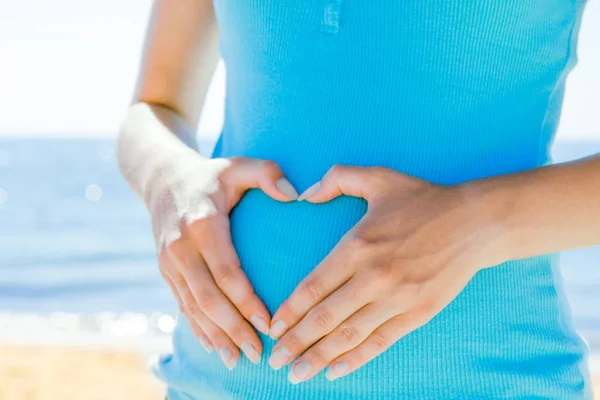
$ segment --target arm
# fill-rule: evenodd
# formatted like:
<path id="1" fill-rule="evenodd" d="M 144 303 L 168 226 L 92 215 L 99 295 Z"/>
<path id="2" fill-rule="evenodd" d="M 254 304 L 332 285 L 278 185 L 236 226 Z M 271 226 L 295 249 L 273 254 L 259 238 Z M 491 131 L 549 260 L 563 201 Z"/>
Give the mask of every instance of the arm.
<path id="1" fill-rule="evenodd" d="M 275 370 L 293 361 L 289 379 L 294 383 L 309 379 L 328 365 L 327 377 L 333 380 L 349 374 L 383 352 L 396 341 L 430 321 L 458 295 L 478 271 L 507 261 L 600 243 L 600 155 L 578 161 L 448 186 L 436 185 L 386 168 L 337 166 L 331 169 L 321 181 L 299 197 L 313 203 L 323 203 L 342 195 L 364 198 L 368 203 L 367 213 L 342 239 L 326 258 L 298 286 L 272 317 L 271 336 L 279 340 L 269 361 Z"/>
<path id="2" fill-rule="evenodd" d="M 469 182 L 463 185 L 468 197 L 476 202 L 484 220 L 489 220 L 491 225 L 498 228 L 499 247 L 498 251 L 502 260 L 518 259 L 576 248 L 596 245 L 600 245 L 600 154 L 576 161 L 548 166 L 519 173 L 495 177 Z"/>
<path id="3" fill-rule="evenodd" d="M 205 159 L 196 152 L 195 130 L 203 103 L 217 60 L 217 26 L 211 0 L 159 0 L 155 3 L 134 103 L 127 112 L 117 143 L 117 156 L 123 175 L 132 188 L 144 201 L 151 215 L 161 274 L 173 293 L 184 317 L 192 332 L 209 353 L 216 348 L 227 368 L 232 369 L 239 359 L 241 349 L 254 364 L 259 361 L 263 345 L 253 328 L 267 335 L 270 315 L 241 268 L 240 261 L 233 247 L 229 226 L 229 213 L 248 189 L 259 188 L 278 201 L 291 201 L 296 194 L 278 166 L 272 162 L 241 157 L 226 159 Z"/>
<path id="4" fill-rule="evenodd" d="M 211 0 L 162 0 L 155 2 L 147 32 L 144 53 L 133 103 L 126 115 L 117 144 L 117 158 L 126 179 L 134 191 L 141 197 L 145 191 L 147 182 L 157 167 L 168 162 L 176 154 L 186 154 L 193 156 L 186 146 L 196 150 L 195 129 L 198 123 L 204 100 L 218 60 L 218 29 Z M 171 151 L 158 153 L 159 159 L 148 164 L 148 155 L 165 146 Z"/>

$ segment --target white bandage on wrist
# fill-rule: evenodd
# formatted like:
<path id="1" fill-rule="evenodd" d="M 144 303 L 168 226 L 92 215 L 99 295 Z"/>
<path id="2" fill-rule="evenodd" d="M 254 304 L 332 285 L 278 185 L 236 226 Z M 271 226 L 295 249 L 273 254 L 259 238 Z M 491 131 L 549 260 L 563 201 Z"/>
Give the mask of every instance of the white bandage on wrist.
<path id="1" fill-rule="evenodd" d="M 228 160 L 206 160 L 175 135 L 188 135 L 187 142 L 195 142 L 190 136 L 191 129 L 181 121 L 172 121 L 167 125 L 165 115 L 158 115 L 156 108 L 140 102 L 131 107 L 123 124 L 117 146 L 117 158 L 123 175 L 128 183 L 138 196 L 143 199 L 151 215 L 155 241 L 160 251 L 163 247 L 168 246 L 181 236 L 181 223 L 189 224 L 215 212 L 215 208 L 208 194 L 218 190 L 218 173 L 227 166 Z M 166 111 L 172 119 L 177 117 L 170 111 Z"/>

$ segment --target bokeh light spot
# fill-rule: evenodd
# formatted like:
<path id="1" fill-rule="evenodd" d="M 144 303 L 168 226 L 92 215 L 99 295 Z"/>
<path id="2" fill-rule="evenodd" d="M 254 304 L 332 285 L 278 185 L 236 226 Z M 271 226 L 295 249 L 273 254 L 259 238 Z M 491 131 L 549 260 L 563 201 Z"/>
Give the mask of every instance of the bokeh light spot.
<path id="1" fill-rule="evenodd" d="M 170 333 L 174 330 L 176 323 L 175 319 L 171 316 L 169 315 L 163 315 L 158 318 L 158 319 L 156 324 L 158 329 L 163 332 L 166 333 Z"/>
<path id="2" fill-rule="evenodd" d="M 2 189 L 0 189 L 0 206 L 4 205 L 8 200 L 8 195 L 6 191 Z"/>
<path id="3" fill-rule="evenodd" d="M 85 195 L 88 200 L 91 201 L 95 202 L 100 200 L 103 196 L 103 191 L 101 187 L 99 185 L 95 184 L 91 184 L 86 187 L 85 191 Z"/>

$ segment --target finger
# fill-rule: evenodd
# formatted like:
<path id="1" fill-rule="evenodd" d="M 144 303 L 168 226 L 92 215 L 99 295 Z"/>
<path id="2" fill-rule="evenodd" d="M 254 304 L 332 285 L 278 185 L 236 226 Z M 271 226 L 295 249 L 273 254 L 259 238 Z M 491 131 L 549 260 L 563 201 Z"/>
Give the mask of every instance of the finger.
<path id="1" fill-rule="evenodd" d="M 191 292 L 187 287 L 184 279 L 181 275 L 179 278 L 174 278 L 173 281 L 178 282 L 176 286 L 179 290 L 183 305 L 182 313 L 190 325 L 193 331 L 192 323 L 200 326 L 207 335 L 212 343 L 218 351 L 220 357 L 229 370 L 233 369 L 239 360 L 239 351 L 238 347 L 225 332 L 221 329 L 209 318 L 200 310 L 196 309 L 195 306 L 190 308 L 194 311 L 189 311 L 187 304 L 194 304 L 195 300 Z"/>
<path id="2" fill-rule="evenodd" d="M 354 348 L 340 356 L 332 362 L 326 374 L 327 379 L 331 381 L 347 375 L 363 366 L 376 357 L 384 352 L 393 344 L 409 333 L 419 328 L 431 319 L 431 317 L 422 313 L 414 312 L 398 315 L 386 322 L 372 332 L 364 341 Z"/>
<path id="3" fill-rule="evenodd" d="M 358 279 L 352 278 L 348 282 L 310 310 L 303 319 L 282 336 L 274 348 L 269 363 L 273 369 L 279 369 L 302 354 L 311 346 L 334 330 L 344 321 L 372 300 L 375 294 L 373 288 L 367 287 Z M 355 294 L 361 293 L 360 298 Z"/>
<path id="4" fill-rule="evenodd" d="M 218 350 L 219 355 L 222 360 L 229 370 L 233 369 L 239 360 L 239 351 L 237 347 L 227 335 L 203 313 L 198 313 L 195 318 L 191 317 L 188 311 L 182 307 L 182 314 L 188 323 L 192 331 L 209 354 L 213 351 L 213 343 Z M 203 338 L 197 336 L 201 332 L 206 336 Z M 173 282 L 169 277 L 170 284 L 175 287 Z M 180 299 L 179 293 L 176 298 Z"/>
<path id="5" fill-rule="evenodd" d="M 206 350 L 210 353 L 212 352 L 212 344 L 217 347 L 220 358 L 231 371 L 236 365 L 239 359 L 240 354 L 238 348 L 222 329 L 221 329 L 203 313 L 196 316 L 196 318 L 192 318 L 187 311 L 182 313 L 194 333 L 194 325 L 204 331 L 210 342 L 210 351 Z"/>
<path id="6" fill-rule="evenodd" d="M 302 280 L 288 298 L 281 305 L 273 316 L 271 326 L 269 331 L 271 338 L 276 339 L 280 338 L 288 329 L 300 321 L 309 311 L 337 289 L 347 282 L 352 276 L 353 272 L 353 261 L 346 256 L 350 254 L 346 249 L 346 245 L 342 242 L 336 246 L 316 268 L 306 277 Z"/>
<path id="7" fill-rule="evenodd" d="M 285 176 L 279 165 L 275 161 L 241 157 L 236 157 L 231 159 L 232 164 L 231 168 L 225 169 L 222 173 L 219 179 L 228 187 L 232 187 L 236 189 L 232 199 L 231 208 L 235 205 L 246 191 L 253 188 L 258 188 L 274 199 L 280 201 L 289 202 L 297 199 L 298 193 Z"/>
<path id="8" fill-rule="evenodd" d="M 246 275 L 241 268 L 239 259 L 231 240 L 229 220 L 226 216 L 217 216 L 193 224 L 189 227 L 190 235 L 206 262 L 216 284 L 242 314 L 244 318 L 252 323 L 256 329 L 264 334 L 268 335 L 270 320 L 270 315 L 265 305 L 256 294 Z"/>
<path id="9" fill-rule="evenodd" d="M 296 383 L 310 379 L 330 364 L 332 360 L 349 351 L 357 346 L 367 338 L 374 330 L 394 316 L 389 306 L 380 303 L 378 304 L 369 304 L 362 308 L 342 323 L 333 331 L 315 344 L 293 363 L 288 378 L 292 383 Z"/>
<path id="10" fill-rule="evenodd" d="M 159 255 L 160 272 L 163 278 L 171 290 L 175 298 L 179 308 L 182 314 L 186 319 L 191 328 L 194 335 L 208 353 L 210 354 L 213 350 L 213 346 L 210 340 L 200 326 L 188 315 L 183 302 L 175 284 L 170 276 L 170 272 L 173 268 L 166 253 L 162 252 Z"/>
<path id="11" fill-rule="evenodd" d="M 370 167 L 358 167 L 354 166 L 334 165 L 321 180 L 309 188 L 298 197 L 298 200 L 306 200 L 313 203 L 324 203 L 342 195 L 364 198 L 368 201 L 372 192 L 372 184 L 374 175 L 377 173 L 377 169 Z"/>
<path id="12" fill-rule="evenodd" d="M 206 351 L 210 354 L 213 350 L 213 346 L 211 341 L 208 337 L 204 331 L 196 321 L 187 314 L 187 312 L 181 313 L 186 319 L 194 335 Z"/>
<path id="13" fill-rule="evenodd" d="M 200 326 L 218 350 L 219 355 L 221 359 L 227 367 L 228 369 L 232 370 L 236 365 L 239 359 L 240 354 L 238 348 L 222 329 L 221 329 L 203 313 L 196 316 L 196 319 L 192 318 L 187 312 L 182 313 L 190 325 L 192 331 L 194 330 L 193 325 Z M 197 318 L 199 322 L 195 322 Z"/>
<path id="14" fill-rule="evenodd" d="M 178 252 L 178 257 L 172 256 L 180 272 L 179 276 L 172 276 L 174 282 L 189 314 L 202 326 L 200 319 L 204 314 L 223 330 L 246 355 L 253 362 L 258 364 L 262 350 L 262 344 L 252 327 L 243 317 L 216 285 L 206 265 L 198 253 L 193 250 L 189 250 L 187 246 Z"/>
<path id="15" fill-rule="evenodd" d="M 204 314 L 199 317 L 200 324 L 213 344 L 218 350 L 219 355 L 221 359 L 227 367 L 227 368 L 231 370 L 236 366 L 240 356 L 238 348 L 228 335 L 209 318 Z"/>
<path id="16" fill-rule="evenodd" d="M 391 318 L 376 329 L 361 343 L 353 349 L 343 354 L 331 363 L 326 375 L 330 381 L 346 375 L 358 369 L 386 350 L 397 341 L 426 324 L 444 309 L 456 296 L 466 284 L 461 281 L 449 279 L 443 279 L 446 284 L 444 288 L 431 288 L 432 292 L 438 294 L 420 300 L 417 306 L 412 305 L 411 310 Z M 362 317 L 367 318 L 385 314 L 386 313 L 369 312 L 365 309 L 356 314 L 356 317 Z M 352 316 L 347 322 L 357 326 L 361 325 L 361 321 Z M 383 310 L 391 310 L 393 307 L 384 307 Z M 451 282 L 449 288 L 447 282 Z M 333 340 L 335 335 L 331 334 Z"/>
<path id="17" fill-rule="evenodd" d="M 192 274 L 186 278 L 187 286 L 181 291 L 183 300 L 190 315 L 202 326 L 205 326 L 202 322 L 205 315 L 230 338 L 237 347 L 234 349 L 229 348 L 225 349 L 218 349 L 224 361 L 228 362 L 229 356 L 237 352 L 237 348 L 241 349 L 249 360 L 256 364 L 260 361 L 260 357 L 262 352 L 262 344 L 252 329 L 233 307 L 221 294 L 206 292 L 202 289 L 197 290 L 195 294 L 193 288 L 197 288 L 197 278 Z"/>
<path id="18" fill-rule="evenodd" d="M 212 343 L 204 331 L 196 321 L 187 314 L 187 310 L 183 307 L 183 303 L 175 285 L 172 280 L 168 275 L 164 275 L 163 277 L 173 293 L 179 306 L 180 310 L 182 314 L 186 319 L 194 335 L 200 343 L 209 354 L 213 351 L 213 347 Z"/>

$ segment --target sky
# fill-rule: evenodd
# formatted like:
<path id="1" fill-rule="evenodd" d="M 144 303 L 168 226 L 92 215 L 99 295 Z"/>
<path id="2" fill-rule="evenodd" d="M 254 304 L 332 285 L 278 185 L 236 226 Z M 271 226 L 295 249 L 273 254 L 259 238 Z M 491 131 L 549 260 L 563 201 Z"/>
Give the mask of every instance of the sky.
<path id="1" fill-rule="evenodd" d="M 132 96 L 152 0 L 0 0 L 0 136 L 37 137 L 73 136 L 78 137 L 114 137 Z M 584 17 L 579 42 L 579 64 L 569 78 L 559 133 L 560 138 L 582 138 L 600 135 L 600 0 L 589 0 Z M 199 128 L 200 136 L 213 137 L 219 132 L 223 119 L 224 69 L 220 64 L 210 90 Z"/>

